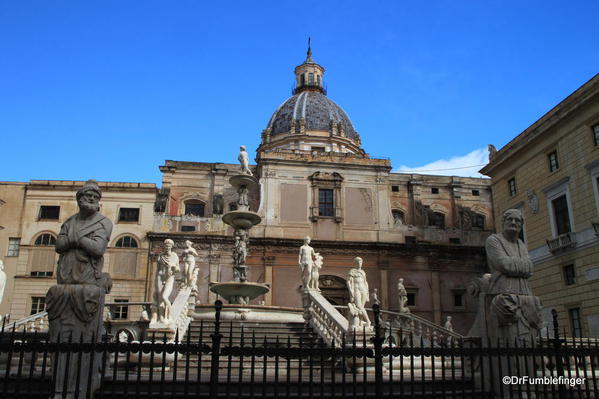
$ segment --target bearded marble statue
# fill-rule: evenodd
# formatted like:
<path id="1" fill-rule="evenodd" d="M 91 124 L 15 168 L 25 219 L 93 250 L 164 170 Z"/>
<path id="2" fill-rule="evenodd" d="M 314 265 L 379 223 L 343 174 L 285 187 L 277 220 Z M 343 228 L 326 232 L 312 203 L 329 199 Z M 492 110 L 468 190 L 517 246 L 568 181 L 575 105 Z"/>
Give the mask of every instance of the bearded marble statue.
<path id="1" fill-rule="evenodd" d="M 49 323 L 49 338 L 51 342 L 65 342 L 71 339 L 77 342 L 98 342 L 103 334 L 103 311 L 106 294 L 110 292 L 112 282 L 109 275 L 103 272 L 103 256 L 110 238 L 113 225 L 111 221 L 99 213 L 99 204 L 102 194 L 96 181 L 90 180 L 75 194 L 80 211 L 66 220 L 62 226 L 56 242 L 56 252 L 60 254 L 57 269 L 57 283 L 48 290 L 46 300 Z M 54 357 L 54 369 L 59 370 L 54 380 L 55 390 L 54 398 L 73 397 L 85 397 L 89 381 L 91 393 L 100 385 L 100 356 L 93 357 L 87 352 L 73 358 L 64 353 Z M 77 382 L 77 374 L 84 376 Z"/>

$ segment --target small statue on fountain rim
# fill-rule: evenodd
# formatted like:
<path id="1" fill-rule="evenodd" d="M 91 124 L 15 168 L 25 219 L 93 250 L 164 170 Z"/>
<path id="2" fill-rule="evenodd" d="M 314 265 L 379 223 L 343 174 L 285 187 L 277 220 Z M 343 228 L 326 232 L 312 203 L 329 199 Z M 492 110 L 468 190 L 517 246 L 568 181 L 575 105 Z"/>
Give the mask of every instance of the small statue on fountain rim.
<path id="1" fill-rule="evenodd" d="M 246 175 L 253 176 L 252 172 L 249 168 L 249 158 L 248 154 L 244 145 L 242 145 L 241 147 L 240 145 L 240 150 L 238 158 L 241 168 L 241 173 Z"/>

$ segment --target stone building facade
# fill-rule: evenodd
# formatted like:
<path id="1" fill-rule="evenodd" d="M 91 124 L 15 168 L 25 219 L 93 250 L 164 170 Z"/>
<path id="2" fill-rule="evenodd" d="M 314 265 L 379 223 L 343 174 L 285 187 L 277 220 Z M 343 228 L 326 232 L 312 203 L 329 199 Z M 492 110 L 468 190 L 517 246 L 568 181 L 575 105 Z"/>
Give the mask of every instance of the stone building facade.
<path id="1" fill-rule="evenodd" d="M 305 62 L 295 68 L 296 85 L 292 96 L 276 109 L 263 131 L 252 170 L 260 183 L 259 188 L 249 193 L 250 208 L 261 216 L 262 222 L 251 230 L 250 252 L 248 258 L 249 280 L 270 284 L 271 292 L 254 300 L 255 304 L 288 307 L 301 307 L 301 282 L 298 263 L 298 250 L 305 235 L 313 238 L 311 246 L 325 258 L 319 282 L 324 295 L 335 304 L 344 305 L 348 299 L 346 279 L 355 256 L 362 256 L 371 291 L 376 287 L 383 309 L 395 310 L 399 308 L 396 285 L 399 278 L 404 278 L 411 310 L 439 324 L 450 314 L 456 331 L 466 333 L 472 322 L 477 307 L 465 299 L 466 284 L 487 270 L 483 245 L 494 225 L 490 180 L 484 179 L 393 173 L 390 160 L 371 158 L 362 147 L 360 137 L 346 112 L 326 96 L 323 67 L 313 61 L 310 50 Z M 209 283 L 232 280 L 232 229 L 222 222 L 222 214 L 235 209 L 237 196 L 228 179 L 239 172 L 239 165 L 168 160 L 161 167 L 162 187 L 141 183 L 103 183 L 102 213 L 114 222 L 114 229 L 105 258 L 105 269 L 113 276 L 114 289 L 107 301 L 151 302 L 157 255 L 163 250 L 164 239 L 172 238 L 180 255 L 186 239 L 193 242 L 199 256 L 198 298 L 201 303 L 211 303 L 217 298 L 209 290 Z M 14 286 L 5 307 L 15 319 L 43 309 L 43 296 L 55 280 L 56 256 L 53 243 L 64 220 L 77 211 L 75 192 L 84 182 L 68 181 L 31 181 L 27 183 L 0 186 L 0 198 L 11 207 L 0 205 L 0 225 L 10 225 L 12 229 L 0 230 L 3 252 L 7 254 L 10 238 L 19 238 L 20 252 L 7 261 Z M 122 318 L 136 319 L 141 308 L 132 306 L 124 313 L 125 306 L 119 311 Z"/>
<path id="2" fill-rule="evenodd" d="M 599 238 L 599 74 L 592 78 L 497 152 L 491 156 L 490 163 L 480 171 L 492 178 L 493 200 L 497 228 L 501 222 L 501 215 L 507 208 L 519 208 L 523 213 L 525 222 L 523 237 L 536 268 L 531 282 L 534 293 L 542 298 L 545 307 L 557 309 L 561 325 L 569 327 L 569 333 L 573 336 L 599 337 Z"/>
<path id="3" fill-rule="evenodd" d="M 11 291 L 5 295 L 4 304 L 13 321 L 44 310 L 46 292 L 56 281 L 55 271 L 58 258 L 54 245 L 62 224 L 69 217 L 79 211 L 74 195 L 84 182 L 80 181 L 33 181 L 12 186 L 0 185 L 1 189 L 11 188 L 12 193 L 0 192 L 2 201 L 11 202 L 9 214 L 14 216 L 7 224 L 12 229 L 2 240 L 4 260 L 11 267 L 7 269 L 8 280 L 11 284 Z M 106 302 L 121 301 L 135 302 L 145 300 L 148 296 L 148 242 L 145 235 L 152 229 L 154 219 L 153 208 L 157 192 L 156 185 L 147 183 L 132 183 L 98 182 L 102 191 L 101 212 L 115 223 L 104 261 L 104 270 L 111 274 L 113 281 L 113 289 Z M 118 309 L 119 317 L 139 317 L 140 308 L 131 307 L 128 312 L 125 307 Z M 18 238 L 18 249 L 16 253 L 5 246 Z M 4 212 L 1 219 L 3 224 L 5 216 Z"/>
<path id="4" fill-rule="evenodd" d="M 320 281 L 326 297 L 342 306 L 347 300 L 345 281 L 355 256 L 362 256 L 371 289 L 377 288 L 384 309 L 398 310 L 396 282 L 402 276 L 410 295 L 410 305 L 414 312 L 438 323 L 451 314 L 457 330 L 466 333 L 472 321 L 476 306 L 466 302 L 465 287 L 471 279 L 485 272 L 484 241 L 494 227 L 489 179 L 484 179 L 393 173 L 390 160 L 371 158 L 362 147 L 360 137 L 347 114 L 327 96 L 323 84 L 324 68 L 314 62 L 309 51 L 306 61 L 295 69 L 296 87 L 292 96 L 276 109 L 263 132 L 253 171 L 260 183 L 260 189 L 250 193 L 252 209 L 261 215 L 263 221 L 252 229 L 249 259 L 249 280 L 271 284 L 271 292 L 254 300 L 269 305 L 299 307 L 301 303 L 298 250 L 305 235 L 313 238 L 311 246 L 325 258 Z M 222 223 L 222 213 L 234 209 L 236 196 L 227 179 L 239 171 L 239 165 L 212 163 L 168 161 L 160 167 L 164 182 L 157 199 L 154 232 L 149 234 L 152 257 L 160 253 L 165 238 L 172 238 L 181 249 L 186 239 L 194 242 L 200 257 L 200 302 L 207 303 L 217 299 L 208 289 L 209 282 L 232 280 L 232 230 Z"/>

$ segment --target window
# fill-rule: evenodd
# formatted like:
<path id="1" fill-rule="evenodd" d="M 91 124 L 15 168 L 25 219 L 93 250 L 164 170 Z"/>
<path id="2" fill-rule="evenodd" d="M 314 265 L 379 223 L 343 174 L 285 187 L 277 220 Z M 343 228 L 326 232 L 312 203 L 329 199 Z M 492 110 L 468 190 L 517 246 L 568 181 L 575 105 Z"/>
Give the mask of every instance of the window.
<path id="1" fill-rule="evenodd" d="M 138 208 L 120 208 L 119 211 L 118 222 L 137 222 L 139 221 L 139 217 L 140 209 Z"/>
<path id="2" fill-rule="evenodd" d="M 58 206 L 40 206 L 39 217 L 40 220 L 57 220 L 59 219 L 60 207 Z"/>
<path id="3" fill-rule="evenodd" d="M 551 173 L 559 168 L 559 164 L 558 160 L 557 151 L 553 151 L 547 155 L 548 159 L 549 169 Z"/>
<path id="4" fill-rule="evenodd" d="M 112 316 L 114 320 L 126 320 L 128 317 L 128 307 L 127 305 L 121 306 L 116 305 L 118 306 L 114 306 L 114 310 Z M 130 301 L 127 299 L 115 299 L 114 302 L 117 303 L 127 303 Z"/>
<path id="5" fill-rule="evenodd" d="M 314 86 L 314 73 L 309 73 L 308 76 L 308 85 L 312 86 L 313 84 Z"/>
<path id="6" fill-rule="evenodd" d="M 29 267 L 30 275 L 34 277 L 51 277 L 55 268 L 56 254 L 54 248 L 50 248 L 56 244 L 56 238 L 51 234 L 45 233 L 38 236 L 33 245 L 40 247 L 32 249 L 29 256 Z"/>
<path id="7" fill-rule="evenodd" d="M 300 77 L 300 85 L 303 86 L 305 85 L 305 74 L 301 74 Z"/>
<path id="8" fill-rule="evenodd" d="M 397 185 L 393 185 L 392 187 L 391 185 L 392 192 L 399 192 L 399 186 Z"/>
<path id="9" fill-rule="evenodd" d="M 599 124 L 593 126 L 593 141 L 595 146 L 599 146 Z"/>
<path id="10" fill-rule="evenodd" d="M 31 300 L 31 308 L 30 315 L 32 315 L 45 311 L 45 297 L 32 297 Z"/>
<path id="11" fill-rule="evenodd" d="M 553 209 L 554 219 L 556 231 L 556 234 L 559 235 L 567 233 L 571 231 L 570 224 L 568 208 L 567 199 L 565 194 L 551 201 Z"/>
<path id="12" fill-rule="evenodd" d="M 191 215 L 200 217 L 204 217 L 204 207 L 205 207 L 203 203 L 197 200 L 189 200 L 185 202 L 185 215 Z"/>
<path id="13" fill-rule="evenodd" d="M 473 189 L 472 192 L 472 196 L 480 196 L 480 191 L 475 189 Z"/>
<path id="14" fill-rule="evenodd" d="M 130 236 L 124 236 L 120 238 L 117 241 L 115 246 L 118 248 L 137 248 L 138 246 L 137 240 L 134 237 Z"/>
<path id="15" fill-rule="evenodd" d="M 451 237 L 450 239 L 449 237 L 449 242 L 453 244 L 460 244 L 461 242 L 460 238 L 455 237 Z"/>
<path id="16" fill-rule="evenodd" d="M 34 245 L 39 246 L 52 246 L 56 244 L 56 239 L 52 234 L 44 233 L 37 237 L 37 238 Z"/>
<path id="17" fill-rule="evenodd" d="M 392 214 L 394 223 L 396 225 L 404 224 L 404 212 L 403 212 L 400 210 L 392 210 Z"/>
<path id="18" fill-rule="evenodd" d="M 485 216 L 480 214 L 474 214 L 472 220 L 472 227 L 478 229 L 484 229 L 485 225 Z"/>
<path id="19" fill-rule="evenodd" d="M 319 216 L 334 217 L 334 206 L 333 189 L 319 189 Z"/>
<path id="20" fill-rule="evenodd" d="M 576 283 L 576 281 L 574 265 L 570 264 L 563 267 L 563 271 L 564 279 L 566 285 L 572 285 Z"/>
<path id="21" fill-rule="evenodd" d="M 454 301 L 454 307 L 464 307 L 464 294 L 461 292 L 455 292 L 453 293 Z"/>
<path id="22" fill-rule="evenodd" d="M 440 228 L 445 228 L 445 216 L 443 213 L 437 212 L 433 212 L 430 217 L 429 222 L 429 226 L 432 226 Z"/>
<path id="23" fill-rule="evenodd" d="M 439 194 L 439 189 L 440 188 L 435 187 L 431 188 L 431 194 Z"/>
<path id="24" fill-rule="evenodd" d="M 573 309 L 569 309 L 569 313 L 571 328 L 572 336 L 575 337 L 582 337 L 582 327 L 580 313 L 580 308 L 571 308 Z"/>
<path id="25" fill-rule="evenodd" d="M 508 188 L 510 196 L 515 196 L 517 193 L 516 181 L 515 178 L 512 178 L 508 180 Z"/>
<path id="26" fill-rule="evenodd" d="M 13 257 L 19 256 L 20 244 L 20 238 L 9 238 L 7 257 L 8 257 L 15 256 Z"/>
<path id="27" fill-rule="evenodd" d="M 320 147 L 315 146 L 311 147 L 311 149 L 312 152 L 320 153 L 324 153 L 325 151 L 325 147 Z"/>
<path id="28" fill-rule="evenodd" d="M 185 225 L 181 226 L 181 231 L 184 232 L 192 232 L 196 231 L 196 227 L 194 226 Z"/>
<path id="29" fill-rule="evenodd" d="M 320 86 L 321 86 L 321 80 L 320 75 L 315 76 L 317 77 L 317 85 Z"/>
<path id="30" fill-rule="evenodd" d="M 416 294 L 414 293 L 407 293 L 407 306 L 415 306 L 415 300 Z"/>

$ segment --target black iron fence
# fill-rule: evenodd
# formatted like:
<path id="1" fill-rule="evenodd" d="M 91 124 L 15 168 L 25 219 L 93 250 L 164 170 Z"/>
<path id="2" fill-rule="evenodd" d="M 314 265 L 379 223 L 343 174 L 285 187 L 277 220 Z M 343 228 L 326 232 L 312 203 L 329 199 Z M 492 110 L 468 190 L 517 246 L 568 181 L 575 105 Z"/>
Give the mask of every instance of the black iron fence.
<path id="1" fill-rule="evenodd" d="M 253 398 L 352 398 L 356 397 L 483 398 L 497 397 L 530 398 L 599 398 L 598 377 L 599 348 L 596 341 L 588 339 L 568 339 L 560 335 L 555 321 L 553 335 L 524 341 L 490 343 L 467 339 L 461 340 L 450 339 L 428 346 L 421 337 L 398 330 L 383 331 L 379 321 L 379 307 L 374 305 L 375 323 L 374 333 L 358 332 L 330 345 L 308 333 L 272 337 L 265 331 L 235 322 L 220 322 L 222 303 L 216 302 L 214 321 L 205 321 L 192 325 L 183 339 L 175 338 L 174 343 L 155 335 L 144 341 L 113 342 L 113 337 L 106 336 L 99 342 L 85 343 L 73 336 L 66 342 L 47 342 L 47 335 L 13 330 L 0 332 L 0 398 L 192 398 L 242 397 Z M 53 357 L 67 356 L 68 362 L 77 372 L 71 381 L 66 380 L 75 373 L 53 368 Z M 101 357 L 101 370 L 84 370 L 77 365 L 86 357 Z M 100 373 L 100 386 L 95 392 L 79 392 L 79 386 L 90 387 L 92 373 Z M 55 396 L 55 381 L 65 381 L 61 391 L 74 393 Z"/>

